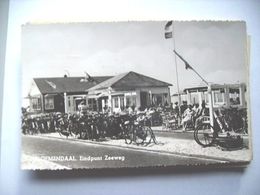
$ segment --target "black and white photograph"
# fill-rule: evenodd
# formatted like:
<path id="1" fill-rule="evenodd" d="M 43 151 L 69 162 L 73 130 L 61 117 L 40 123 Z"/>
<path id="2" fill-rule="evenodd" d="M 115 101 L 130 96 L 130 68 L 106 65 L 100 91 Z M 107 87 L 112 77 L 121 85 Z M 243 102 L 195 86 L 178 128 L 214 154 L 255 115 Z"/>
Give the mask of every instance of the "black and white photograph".
<path id="1" fill-rule="evenodd" d="M 249 61 L 249 43 L 245 21 L 184 21 L 166 20 L 164 21 L 150 21 L 63 23 L 26 23 L 21 28 L 21 133 L 21 169 L 32 170 L 91 169 L 191 166 L 244 166 L 251 162 L 252 157 L 248 71 Z"/>

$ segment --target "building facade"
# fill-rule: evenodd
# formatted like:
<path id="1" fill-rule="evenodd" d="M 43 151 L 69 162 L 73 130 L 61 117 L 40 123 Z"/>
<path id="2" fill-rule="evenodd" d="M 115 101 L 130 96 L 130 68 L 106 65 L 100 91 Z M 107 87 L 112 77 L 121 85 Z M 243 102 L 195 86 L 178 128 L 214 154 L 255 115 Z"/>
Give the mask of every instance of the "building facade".
<path id="1" fill-rule="evenodd" d="M 34 78 L 31 84 L 31 87 L 28 94 L 29 103 L 30 111 L 35 113 L 50 112 L 75 112 L 78 110 L 78 106 L 81 102 L 86 100 L 87 92 L 88 89 L 107 79 L 112 78 L 109 76 L 102 77 L 94 77 L 90 79 L 87 77 L 67 77 L 45 78 Z"/>
<path id="2" fill-rule="evenodd" d="M 110 112 L 114 112 L 116 113 L 124 110 L 130 107 L 134 109 L 139 108 L 137 109 L 143 110 L 146 108 L 154 106 L 165 106 L 170 105 L 170 91 L 169 87 L 171 84 L 134 72 L 130 71 L 116 76 L 101 83 L 93 87 L 88 90 L 88 102 L 94 102 L 97 104 L 94 108 L 98 108 L 98 111 L 102 111 L 104 112 L 107 108 Z M 90 106 L 91 109 L 94 106 Z"/>
<path id="3" fill-rule="evenodd" d="M 171 84 L 162 81 L 161 81 L 132 71 L 114 76 L 93 77 L 89 78 L 79 77 L 40 78 L 33 79 L 32 85 L 27 98 L 30 100 L 30 110 L 33 112 L 67 112 L 72 113 L 77 111 L 80 103 L 84 102 L 87 106 L 89 110 L 101 112 L 119 112 L 129 107 L 143 109 L 152 106 L 165 106 L 170 105 L 170 91 L 169 87 Z"/>
<path id="4" fill-rule="evenodd" d="M 246 106 L 246 84 L 242 83 L 238 83 L 240 84 L 211 84 L 211 90 L 213 107 L 215 108 L 224 107 L 231 107 L 229 106 L 236 107 L 245 108 Z M 209 102 L 209 96 L 208 87 L 206 86 L 199 86 L 195 87 L 185 88 L 183 93 L 179 96 L 181 96 L 181 101 L 186 101 L 188 105 L 189 104 L 194 105 L 192 104 L 197 104 L 201 105 L 202 101 L 204 101 L 208 106 Z M 179 98 L 178 94 L 173 94 L 171 97 L 172 102 L 179 102 Z"/>

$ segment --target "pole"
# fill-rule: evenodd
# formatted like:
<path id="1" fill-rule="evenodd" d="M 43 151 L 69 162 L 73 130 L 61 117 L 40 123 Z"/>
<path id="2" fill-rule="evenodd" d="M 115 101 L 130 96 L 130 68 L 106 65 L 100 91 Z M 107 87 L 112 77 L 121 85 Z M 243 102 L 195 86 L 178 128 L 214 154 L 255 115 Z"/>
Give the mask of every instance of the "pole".
<path id="1" fill-rule="evenodd" d="M 213 104 L 212 92 L 212 88 L 210 84 L 208 86 L 208 92 L 209 106 L 210 123 L 211 127 L 215 126 L 214 125 L 214 113 L 213 115 L 214 111 Z"/>
<path id="2" fill-rule="evenodd" d="M 68 110 L 67 105 L 67 94 L 68 93 L 64 92 L 64 111 L 66 114 Z"/>
<path id="3" fill-rule="evenodd" d="M 205 82 L 208 87 L 209 84 L 197 71 L 193 69 L 194 72 L 201 78 L 203 82 Z"/>
<path id="4" fill-rule="evenodd" d="M 209 105 L 210 123 L 213 128 L 214 122 L 214 112 L 213 114 L 214 110 L 213 105 L 212 92 L 212 88 L 211 84 L 210 84 L 191 66 L 189 64 L 184 58 L 183 60 L 183 57 L 178 54 L 174 48 L 174 53 L 185 63 L 186 67 L 187 70 L 187 66 L 191 69 L 201 78 L 203 82 L 205 82 L 208 88 Z"/>
<path id="5" fill-rule="evenodd" d="M 176 80 L 177 87 L 178 97 L 179 102 L 178 107 L 179 111 L 179 115 L 180 117 L 181 108 L 180 110 L 181 99 L 179 85 L 178 71 L 177 60 L 176 55 L 174 55 L 175 66 Z M 175 37 L 174 28 L 175 30 L 174 25 L 174 20 L 172 23 L 172 30 L 173 44 L 174 52 L 176 48 Z"/>
<path id="6" fill-rule="evenodd" d="M 174 53 L 186 64 L 184 65 L 188 65 L 190 69 L 191 69 L 201 78 L 203 82 L 205 82 L 207 86 L 209 85 L 207 81 L 193 68 L 192 68 L 186 60 L 179 54 L 177 52 L 174 47 Z"/>

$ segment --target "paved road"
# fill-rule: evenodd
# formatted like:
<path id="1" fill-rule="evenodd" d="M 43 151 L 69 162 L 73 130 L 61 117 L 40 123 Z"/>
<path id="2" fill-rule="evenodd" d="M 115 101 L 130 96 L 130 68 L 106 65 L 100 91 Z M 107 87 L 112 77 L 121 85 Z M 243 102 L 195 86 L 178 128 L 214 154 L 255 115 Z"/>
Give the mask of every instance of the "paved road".
<path id="1" fill-rule="evenodd" d="M 49 138 L 33 136 L 22 136 L 22 145 L 23 153 L 33 156 L 44 157 L 51 157 L 55 156 L 58 157 L 60 156 L 75 159 L 75 161 L 56 161 L 55 163 L 71 168 L 97 168 L 108 167 L 112 168 L 119 167 L 151 166 L 170 165 L 200 164 L 201 163 L 215 163 L 219 161 L 215 160 L 212 160 L 204 158 L 189 157 L 185 156 L 161 153 L 150 152 L 124 148 L 120 148 L 111 146 L 105 146 L 97 144 L 87 143 L 83 143 L 78 141 L 68 140 L 63 140 L 55 138 Z M 90 159 L 91 157 L 93 161 L 91 163 Z"/>

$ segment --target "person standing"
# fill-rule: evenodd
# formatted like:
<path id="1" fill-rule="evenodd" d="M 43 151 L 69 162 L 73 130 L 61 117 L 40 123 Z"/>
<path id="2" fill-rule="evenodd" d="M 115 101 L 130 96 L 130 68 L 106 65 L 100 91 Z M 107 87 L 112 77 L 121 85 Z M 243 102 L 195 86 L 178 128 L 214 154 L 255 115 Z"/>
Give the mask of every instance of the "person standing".
<path id="1" fill-rule="evenodd" d="M 192 105 L 189 105 L 187 109 L 184 111 L 183 116 L 182 123 L 183 131 L 185 131 L 187 127 L 188 124 L 192 123 L 192 118 L 194 114 L 194 111 L 192 109 Z"/>
<path id="2" fill-rule="evenodd" d="M 200 108 L 198 110 L 196 115 L 195 124 L 195 129 L 201 121 L 202 121 L 203 117 L 207 116 L 207 113 L 205 101 L 203 101 Z"/>

